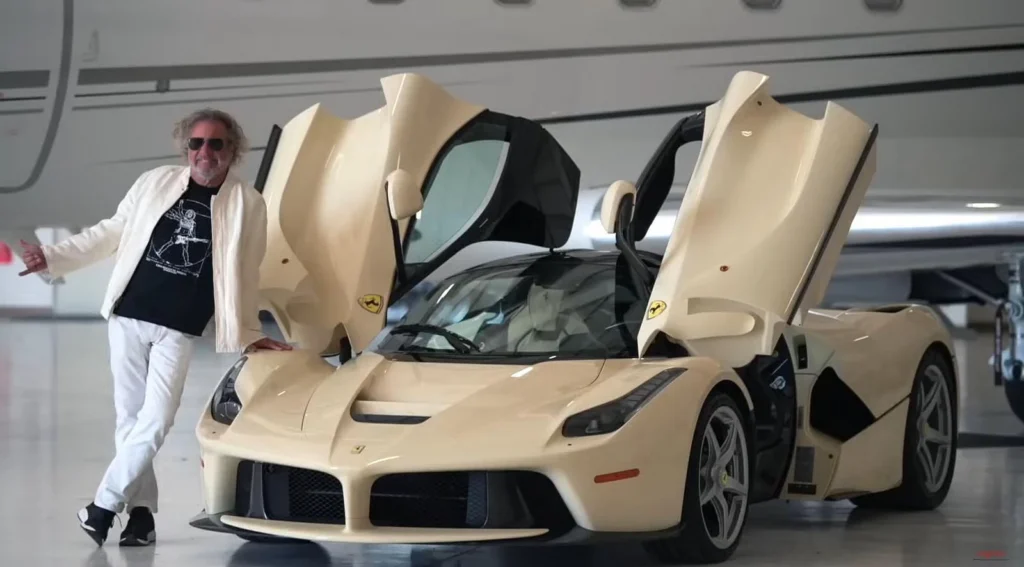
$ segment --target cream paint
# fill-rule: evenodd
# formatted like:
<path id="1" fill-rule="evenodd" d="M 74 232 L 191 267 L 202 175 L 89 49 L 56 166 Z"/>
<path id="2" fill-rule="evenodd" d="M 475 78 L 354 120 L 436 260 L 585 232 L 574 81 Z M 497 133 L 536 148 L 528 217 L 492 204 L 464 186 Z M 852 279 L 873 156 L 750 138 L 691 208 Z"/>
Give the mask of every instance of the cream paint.
<path id="1" fill-rule="evenodd" d="M 772 191 L 792 205 L 733 211 L 722 202 L 753 189 L 708 181 L 683 208 L 675 247 L 654 291 L 666 292 L 668 307 L 643 325 L 642 346 L 657 330 L 694 348 L 693 356 L 670 359 L 551 360 L 531 365 L 393 362 L 370 350 L 334 371 L 313 362 L 316 350 L 251 354 L 239 380 L 250 401 L 228 428 L 204 412 L 196 430 L 204 463 L 203 482 L 207 511 L 229 524 L 264 533 L 327 541 L 408 543 L 525 538 L 537 531 L 420 530 L 376 527 L 369 522 L 370 486 L 383 474 L 426 471 L 520 470 L 540 472 L 553 483 L 579 527 L 600 532 L 647 532 L 670 528 L 680 523 L 688 463 L 704 433 L 696 425 L 711 392 L 730 391 L 741 410 L 753 408 L 753 400 L 736 366 L 775 348 L 774 339 L 784 335 L 797 361 L 796 343 L 806 344 L 806 363 L 795 371 L 797 403 L 807 411 L 817 376 L 830 366 L 880 419 L 844 443 L 810 427 L 806 418 L 794 438 L 796 446 L 814 449 L 813 494 L 792 494 L 783 486 L 782 497 L 821 500 L 830 494 L 881 491 L 902 479 L 903 432 L 911 417 L 902 413 L 921 357 L 930 348 L 952 353 L 949 331 L 928 307 L 908 306 L 896 312 L 809 310 L 793 297 L 793 286 L 809 277 L 805 272 L 827 222 L 820 217 L 835 208 L 866 138 L 867 124 L 836 106 L 823 124 L 775 107 L 760 89 L 765 77 L 745 72 L 712 114 L 732 108 L 737 117 L 752 91 L 786 121 L 771 145 L 740 151 L 711 143 L 698 178 L 715 181 L 719 170 L 737 170 L 736 160 L 755 170 L 742 174 L 747 182 L 759 178 L 757 168 L 772 170 Z M 365 230 L 346 233 L 361 253 L 392 267 L 391 239 L 384 232 L 387 210 L 381 187 L 372 183 L 347 185 L 348 191 L 323 191 L 315 198 L 302 196 L 322 173 L 294 167 L 296 163 L 316 163 L 337 147 L 337 119 L 320 117 L 330 135 L 309 135 L 306 124 L 282 146 L 286 161 L 268 181 L 273 249 L 302 258 L 302 267 L 267 256 L 261 288 L 285 312 L 296 301 L 318 306 L 315 290 L 354 290 L 371 276 L 358 271 L 360 264 L 343 271 L 334 247 L 318 253 L 338 233 L 322 219 L 307 222 L 278 197 L 286 180 L 298 195 L 291 206 L 322 207 L 361 203 Z M 334 475 L 345 489 L 344 525 L 286 523 L 231 516 L 235 486 L 232 468 L 242 459 L 300 467 Z M 615 432 L 567 439 L 561 429 L 570 416 L 622 397 L 664 369 L 685 368 Z M 413 164 L 431 162 L 455 119 L 406 128 L 404 144 L 427 139 Z M 317 333 L 325 337 L 337 323 L 368 336 L 380 328 L 378 319 L 324 309 Z M 444 98 L 431 86 L 405 93 L 408 109 L 429 108 L 437 100 L 459 117 L 478 107 Z M 413 426 L 358 423 L 350 415 L 355 407 L 388 413 L 407 412 L 429 418 Z M 785 269 L 767 281 L 755 276 L 773 262 L 773 252 L 758 239 L 771 237 L 794 245 L 781 261 Z M 353 129 L 349 124 L 344 145 L 360 146 L 359 139 L 384 154 L 378 128 Z M 375 157 L 345 175 L 383 180 L 389 170 Z M 805 156 L 814 182 L 787 189 L 781 178 L 801 168 Z M 719 257 L 724 255 L 741 275 L 716 286 Z M 682 245 L 698 228 L 704 236 L 732 231 L 734 236 L 703 240 L 704 249 Z M 774 231 L 783 221 L 814 220 L 784 237 Z M 855 209 L 872 170 L 867 167 L 847 206 Z M 609 203 L 634 192 L 628 181 L 611 188 Z M 598 476 L 636 470 L 638 474 L 612 482 L 596 483 Z M 842 244 L 851 217 L 844 215 L 834 241 Z M 604 228 L 614 228 L 613 206 L 601 212 Z M 768 159 L 795 144 L 798 158 Z M 708 136 L 724 136 L 739 125 L 727 121 L 723 131 L 712 127 Z M 830 243 L 822 257 L 825 280 L 835 244 Z M 426 81 L 407 75 L 385 79 L 386 84 Z M 299 430 L 295 416 L 303 398 L 308 400 Z M 785 323 L 783 310 L 797 309 L 795 325 Z M 811 279 L 809 297 L 819 293 L 818 279 Z M 723 227 L 714 226 L 722 217 L 734 221 Z M 793 462 L 783 475 L 793 480 Z M 711 316 L 690 318 L 694 310 Z"/>
<path id="2" fill-rule="evenodd" d="M 875 153 L 868 145 L 872 126 L 836 103 L 828 103 L 823 118 L 814 120 L 771 99 L 769 77 L 754 72 L 739 72 L 720 101 L 707 108 L 700 153 L 677 217 L 652 294 L 652 300 L 667 304 L 661 315 L 644 320 L 638 340 L 643 353 L 656 333 L 663 332 L 698 351 L 729 360 L 731 367 L 745 365 L 754 354 L 770 354 L 787 322 L 799 319 L 809 306 L 819 304 L 854 215 L 874 174 Z M 758 319 L 755 332 L 733 335 L 736 312 Z M 718 339 L 696 329 L 707 328 L 717 316 L 728 318 Z M 832 238 L 827 239 L 829 224 L 841 206 L 843 210 Z M 871 150 L 862 170 L 857 165 L 866 150 Z M 702 317 L 698 323 L 686 324 L 688 317 Z M 856 181 L 850 194 L 846 193 L 852 177 Z M 803 285 L 807 290 L 805 297 L 796 297 Z M 815 267 L 815 253 L 823 254 Z"/>
<path id="3" fill-rule="evenodd" d="M 465 123 L 484 110 L 481 106 L 460 101 L 423 76 L 407 74 L 388 76 L 381 81 L 386 105 L 349 121 L 336 117 L 316 104 L 289 121 L 283 129 L 263 193 L 268 205 L 268 244 L 260 275 L 261 303 L 274 315 L 289 341 L 317 351 L 330 350 L 339 338 L 347 336 L 356 352 L 362 351 L 383 327 L 395 265 L 385 180 L 398 169 L 407 173 L 411 182 L 421 189 L 431 164 L 444 143 Z M 368 308 L 367 297 L 373 297 L 377 309 Z M 400 223 L 403 234 L 407 223 Z"/>

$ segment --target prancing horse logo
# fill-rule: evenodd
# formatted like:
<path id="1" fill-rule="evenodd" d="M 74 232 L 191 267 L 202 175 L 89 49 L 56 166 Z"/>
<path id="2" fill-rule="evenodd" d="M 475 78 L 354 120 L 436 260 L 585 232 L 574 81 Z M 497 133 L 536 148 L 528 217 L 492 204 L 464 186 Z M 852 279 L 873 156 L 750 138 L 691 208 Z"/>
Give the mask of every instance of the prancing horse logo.
<path id="1" fill-rule="evenodd" d="M 383 301 L 382 296 L 377 294 L 369 294 L 361 296 L 358 300 L 359 306 L 372 313 L 377 314 L 381 312 Z"/>
<path id="2" fill-rule="evenodd" d="M 665 302 L 660 300 L 657 300 L 652 302 L 647 311 L 647 319 L 652 319 L 660 315 L 665 310 L 667 306 Z"/>

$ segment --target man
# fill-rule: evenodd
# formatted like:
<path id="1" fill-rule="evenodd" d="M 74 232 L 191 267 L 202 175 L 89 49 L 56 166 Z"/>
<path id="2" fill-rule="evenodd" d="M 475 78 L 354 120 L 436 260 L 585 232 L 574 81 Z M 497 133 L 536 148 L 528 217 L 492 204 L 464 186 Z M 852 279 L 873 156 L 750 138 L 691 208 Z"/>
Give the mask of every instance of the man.
<path id="1" fill-rule="evenodd" d="M 246 151 L 246 140 L 240 125 L 225 112 L 205 108 L 179 121 L 173 134 L 189 166 L 163 166 L 143 173 L 130 189 L 113 216 L 57 244 L 39 247 L 22 241 L 27 269 L 21 275 L 47 270 L 54 278 L 116 254 L 116 261 L 101 311 L 108 322 L 116 417 L 115 454 L 97 490 L 93 502 L 78 512 L 80 525 L 98 545 L 103 545 L 116 514 L 126 509 L 130 515 L 119 542 L 129 547 L 154 543 L 158 493 L 153 463 L 177 412 L 196 337 L 212 324 L 218 353 L 265 349 L 290 350 L 290 346 L 263 336 L 258 315 L 257 281 L 266 243 L 266 208 L 262 196 L 231 171 Z"/>

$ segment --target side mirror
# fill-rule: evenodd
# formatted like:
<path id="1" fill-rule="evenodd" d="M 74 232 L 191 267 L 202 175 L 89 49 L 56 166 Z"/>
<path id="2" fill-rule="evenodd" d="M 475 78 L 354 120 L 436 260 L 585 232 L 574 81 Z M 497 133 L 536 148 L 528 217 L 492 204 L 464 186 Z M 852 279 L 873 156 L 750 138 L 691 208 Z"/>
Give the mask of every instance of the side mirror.
<path id="1" fill-rule="evenodd" d="M 602 202 L 601 215 L 601 220 L 602 226 L 607 233 L 614 234 L 617 232 L 617 221 L 624 220 L 619 218 L 622 205 L 624 200 L 628 198 L 629 212 L 626 222 L 631 222 L 632 218 L 632 207 L 634 203 L 637 190 L 633 184 L 627 181 L 620 180 L 615 182 L 607 189 Z"/>
<path id="2" fill-rule="evenodd" d="M 393 220 L 404 220 L 413 216 L 421 210 L 423 206 L 422 193 L 409 172 L 401 169 L 396 169 L 389 174 L 386 179 L 386 188 L 390 214 Z"/>
<path id="3" fill-rule="evenodd" d="M 391 226 L 396 264 L 396 278 L 399 284 L 404 285 L 407 279 L 404 262 L 404 256 L 398 222 L 413 217 L 423 208 L 423 197 L 418 186 L 409 172 L 397 168 L 386 177 L 386 189 L 391 221 Z"/>

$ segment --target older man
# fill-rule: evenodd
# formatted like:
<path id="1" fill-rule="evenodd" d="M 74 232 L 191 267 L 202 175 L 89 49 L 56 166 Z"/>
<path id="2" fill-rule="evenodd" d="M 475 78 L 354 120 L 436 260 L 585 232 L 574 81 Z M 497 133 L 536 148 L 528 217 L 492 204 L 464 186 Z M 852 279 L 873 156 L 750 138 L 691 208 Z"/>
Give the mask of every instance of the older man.
<path id="1" fill-rule="evenodd" d="M 266 242 L 266 207 L 261 195 L 232 171 L 247 149 L 245 136 L 237 121 L 225 112 L 205 108 L 186 117 L 175 126 L 174 137 L 189 165 L 166 165 L 141 174 L 112 216 L 59 243 L 40 247 L 22 242 L 27 269 L 21 275 L 45 270 L 56 277 L 116 254 L 116 261 L 101 312 L 108 322 L 116 417 L 115 453 L 91 503 L 77 513 L 81 526 L 99 546 L 104 543 L 116 514 L 127 508 L 130 517 L 121 535 L 120 545 L 148 545 L 154 541 L 158 491 L 152 463 L 176 415 L 196 338 L 212 325 L 218 353 L 265 349 L 290 350 L 290 346 L 263 336 L 258 315 L 257 284 Z"/>

